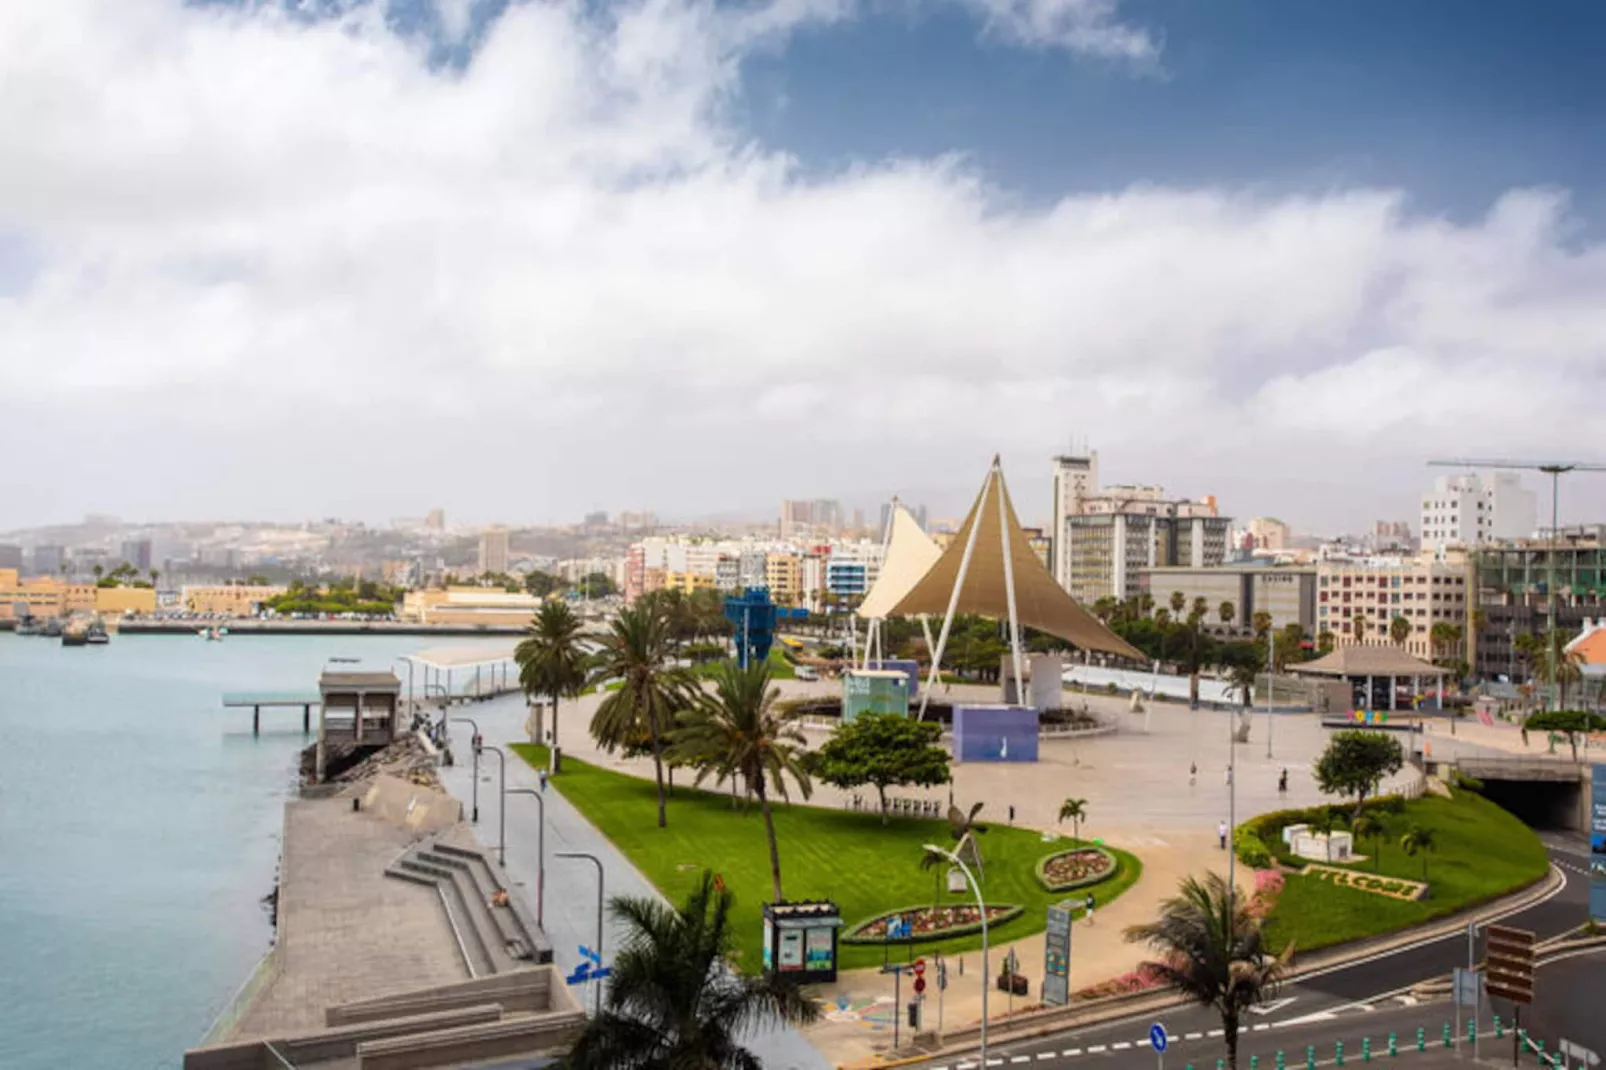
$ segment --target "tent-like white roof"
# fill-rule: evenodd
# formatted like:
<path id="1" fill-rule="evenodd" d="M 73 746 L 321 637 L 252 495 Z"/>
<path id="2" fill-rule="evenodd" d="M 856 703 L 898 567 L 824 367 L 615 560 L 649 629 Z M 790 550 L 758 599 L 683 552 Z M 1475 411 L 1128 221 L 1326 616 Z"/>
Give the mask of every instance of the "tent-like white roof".
<path id="1" fill-rule="evenodd" d="M 866 620 L 883 619 L 890 615 L 891 610 L 920 580 L 941 556 L 941 551 L 903 505 L 895 504 L 892 513 L 889 538 L 878 578 L 857 610 L 858 616 Z"/>
<path id="2" fill-rule="evenodd" d="M 956 612 L 973 613 L 1001 620 L 1009 619 L 1009 586 L 1005 566 L 1006 544 L 1019 623 L 1062 638 L 1076 647 L 1141 660 L 1145 657 L 1076 602 L 1053 578 L 1031 547 L 1011 503 L 997 458 L 964 524 L 938 560 L 891 609 L 888 615 L 907 616 L 926 614 L 941 616 L 947 612 L 973 528 L 977 529 L 973 549 L 955 608 Z"/>

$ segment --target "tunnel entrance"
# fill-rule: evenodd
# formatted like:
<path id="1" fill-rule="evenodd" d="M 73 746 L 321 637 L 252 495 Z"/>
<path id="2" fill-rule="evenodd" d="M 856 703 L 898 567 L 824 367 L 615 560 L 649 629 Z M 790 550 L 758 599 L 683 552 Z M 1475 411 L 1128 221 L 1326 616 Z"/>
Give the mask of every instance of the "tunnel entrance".
<path id="1" fill-rule="evenodd" d="M 1580 781 L 1503 779 L 1492 777 L 1480 777 L 1484 785 L 1482 794 L 1536 830 L 1549 831 L 1579 830 L 1584 828 L 1582 806 L 1584 784 Z"/>

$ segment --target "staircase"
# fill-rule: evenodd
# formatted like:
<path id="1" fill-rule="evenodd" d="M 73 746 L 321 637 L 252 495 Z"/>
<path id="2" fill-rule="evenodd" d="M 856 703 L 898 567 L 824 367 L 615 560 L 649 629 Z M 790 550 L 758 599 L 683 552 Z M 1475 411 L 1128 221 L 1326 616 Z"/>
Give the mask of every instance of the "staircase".
<path id="1" fill-rule="evenodd" d="M 478 979 L 553 960 L 550 943 L 509 881 L 504 870 L 483 852 L 435 837 L 412 845 L 384 871 L 390 877 L 435 888 L 461 947 L 471 976 Z M 493 905 L 493 898 L 504 889 L 508 894 L 506 906 Z"/>

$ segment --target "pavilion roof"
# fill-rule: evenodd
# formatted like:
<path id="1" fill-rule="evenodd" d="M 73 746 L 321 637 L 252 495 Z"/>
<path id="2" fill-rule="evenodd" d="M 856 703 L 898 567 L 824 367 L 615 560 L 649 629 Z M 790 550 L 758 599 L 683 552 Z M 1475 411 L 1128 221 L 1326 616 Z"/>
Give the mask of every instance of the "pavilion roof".
<path id="1" fill-rule="evenodd" d="M 1318 659 L 1287 666 L 1289 672 L 1298 675 L 1312 675 L 1346 677 L 1373 676 L 1444 676 L 1448 670 L 1417 659 L 1395 645 L 1367 644 L 1354 644 L 1341 647 Z"/>

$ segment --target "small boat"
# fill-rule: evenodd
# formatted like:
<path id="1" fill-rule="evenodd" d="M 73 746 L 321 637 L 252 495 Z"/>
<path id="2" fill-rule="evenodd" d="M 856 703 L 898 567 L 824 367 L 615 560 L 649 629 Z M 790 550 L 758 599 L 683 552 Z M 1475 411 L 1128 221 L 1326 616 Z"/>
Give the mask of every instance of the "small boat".
<path id="1" fill-rule="evenodd" d="M 45 621 L 42 629 L 39 634 L 48 638 L 60 638 L 63 634 L 63 622 L 58 618 L 52 617 Z"/>
<path id="2" fill-rule="evenodd" d="M 226 629 L 219 627 L 213 627 L 211 628 L 202 628 L 198 633 L 201 638 L 208 641 L 221 641 L 227 633 Z"/>
<path id="3" fill-rule="evenodd" d="M 85 642 L 89 645 L 108 645 L 111 639 L 105 626 L 99 619 L 90 623 L 85 634 Z"/>
<path id="4" fill-rule="evenodd" d="M 88 625 L 78 621 L 71 621 L 63 629 L 61 633 L 61 642 L 63 646 L 82 646 L 88 644 Z"/>
<path id="5" fill-rule="evenodd" d="M 18 636 L 36 636 L 40 634 L 42 626 L 36 618 L 29 616 L 18 619 L 15 631 Z"/>

